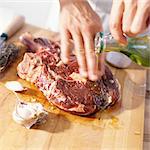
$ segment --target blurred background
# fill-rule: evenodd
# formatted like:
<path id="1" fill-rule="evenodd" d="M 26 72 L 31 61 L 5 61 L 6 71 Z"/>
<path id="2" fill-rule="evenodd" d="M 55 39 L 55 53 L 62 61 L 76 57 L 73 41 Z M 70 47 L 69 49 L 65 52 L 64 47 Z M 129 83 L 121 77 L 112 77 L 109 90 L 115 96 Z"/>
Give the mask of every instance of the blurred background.
<path id="1" fill-rule="evenodd" d="M 59 0 L 0 0 L 0 32 L 2 29 L 15 14 L 21 14 L 25 16 L 26 20 L 26 22 L 43 28 L 50 29 L 54 31 L 58 31 L 58 23 L 60 7 L 59 6 Z M 101 18 L 103 23 L 104 31 L 105 32 L 109 32 L 108 24 L 109 20 L 109 15 L 111 7 L 112 1 L 110 0 L 102 0 L 104 1 L 98 0 L 88 0 L 93 9 L 94 9 Z M 97 7 L 97 6 L 101 6 L 102 7 Z M 96 5 L 94 4 L 95 2 L 96 4 Z"/>
<path id="2" fill-rule="evenodd" d="M 50 28 L 52 23 L 53 23 L 54 28 L 51 30 L 57 30 L 58 23 L 59 7 L 58 2 L 59 4 L 59 0 L 0 0 L 0 30 L 10 21 L 13 16 L 17 14 L 21 14 L 25 16 L 26 18 L 26 22 L 43 28 Z M 53 20 L 51 20 L 51 18 L 53 15 Z M 55 11 L 55 12 L 53 11 L 54 9 Z"/>

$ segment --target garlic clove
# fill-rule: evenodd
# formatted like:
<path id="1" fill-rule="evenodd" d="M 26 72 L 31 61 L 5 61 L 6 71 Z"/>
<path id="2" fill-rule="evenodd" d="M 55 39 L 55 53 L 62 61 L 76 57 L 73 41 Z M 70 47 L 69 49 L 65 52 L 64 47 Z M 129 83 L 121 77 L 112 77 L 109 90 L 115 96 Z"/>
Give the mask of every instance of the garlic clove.
<path id="1" fill-rule="evenodd" d="M 30 129 L 35 123 L 36 125 L 36 121 L 38 120 L 32 119 L 25 120 L 24 118 L 20 117 L 20 115 L 15 111 L 14 110 L 12 116 L 14 121 L 19 124 L 23 125 L 25 128 Z"/>
<path id="2" fill-rule="evenodd" d="M 26 107 L 22 108 L 23 107 L 17 107 L 17 110 L 16 110 L 19 114 L 20 117 L 24 119 L 28 119 L 33 117 L 36 112 L 34 111 L 36 110 L 34 110 L 29 107 L 24 108 Z"/>
<path id="3" fill-rule="evenodd" d="M 8 81 L 10 82 L 6 82 L 5 87 L 10 90 L 12 91 L 19 92 L 23 91 L 26 89 L 21 85 L 22 84 L 17 81 Z"/>

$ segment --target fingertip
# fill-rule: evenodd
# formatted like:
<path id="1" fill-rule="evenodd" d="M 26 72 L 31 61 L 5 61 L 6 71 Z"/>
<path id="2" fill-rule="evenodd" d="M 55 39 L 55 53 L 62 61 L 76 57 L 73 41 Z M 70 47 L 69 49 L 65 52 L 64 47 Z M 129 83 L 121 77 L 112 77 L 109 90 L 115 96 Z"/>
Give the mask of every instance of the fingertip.
<path id="1" fill-rule="evenodd" d="M 128 43 L 126 38 L 124 37 L 122 38 L 121 38 L 119 42 L 124 45 L 128 45 L 126 44 Z"/>
<path id="2" fill-rule="evenodd" d="M 67 57 L 61 56 L 61 59 L 64 64 L 66 64 L 70 61 L 69 60 Z"/>
<path id="3" fill-rule="evenodd" d="M 88 76 L 88 75 L 87 71 L 83 70 L 84 69 L 79 69 L 79 72 L 82 77 L 87 78 Z"/>
<path id="4" fill-rule="evenodd" d="M 137 9 L 134 19 L 133 19 L 131 27 L 131 31 L 135 36 L 143 32 L 147 27 L 147 21 L 149 17 L 149 12 L 147 8 L 148 8 L 147 5 L 148 7 L 147 3 L 145 6 L 145 3 L 141 3 Z"/>
<path id="5" fill-rule="evenodd" d="M 98 72 L 98 68 L 96 67 L 92 69 L 94 69 L 95 70 L 90 70 L 88 74 L 89 78 L 91 81 L 95 81 L 98 80 L 99 76 Z"/>
<path id="6" fill-rule="evenodd" d="M 101 78 L 105 73 L 105 66 L 101 68 L 102 69 L 98 71 L 98 77 Z"/>
<path id="7" fill-rule="evenodd" d="M 118 33 L 113 34 L 115 33 L 112 34 L 115 40 L 122 44 L 127 45 L 127 41 L 126 37 L 122 34 Z"/>
<path id="8" fill-rule="evenodd" d="M 131 32 L 135 37 L 139 32 L 140 34 L 140 29 L 138 27 L 132 26 L 131 27 Z"/>
<path id="9" fill-rule="evenodd" d="M 61 45 L 61 50 L 60 57 L 63 63 L 66 64 L 69 62 L 69 58 L 70 54 L 69 50 L 69 46 L 66 46 L 66 47 L 63 45 Z"/>
<path id="10" fill-rule="evenodd" d="M 89 74 L 89 78 L 91 81 L 95 81 L 98 80 L 98 75 L 96 75 L 92 73 Z"/>

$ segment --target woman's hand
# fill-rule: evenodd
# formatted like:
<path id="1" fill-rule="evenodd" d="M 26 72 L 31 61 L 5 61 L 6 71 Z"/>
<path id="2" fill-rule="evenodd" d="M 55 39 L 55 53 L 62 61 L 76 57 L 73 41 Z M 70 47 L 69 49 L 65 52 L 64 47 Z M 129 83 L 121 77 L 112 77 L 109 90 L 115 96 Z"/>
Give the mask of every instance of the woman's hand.
<path id="1" fill-rule="evenodd" d="M 140 33 L 141 33 L 149 26 L 150 22 L 150 0 L 113 0 L 113 3 L 111 11 L 110 24 L 110 29 L 113 36 L 116 40 L 122 43 L 126 44 L 126 39 L 124 35 L 124 32 L 127 36 L 131 37 L 135 36 Z"/>
<path id="2" fill-rule="evenodd" d="M 96 13 L 94 12 L 90 6 L 87 1 L 79 0 L 60 0 L 61 7 L 60 20 L 60 24 L 61 44 L 61 56 L 62 60 L 64 63 L 68 63 L 70 54 L 71 53 L 70 44 L 70 39 L 72 39 L 74 43 L 75 48 L 75 52 L 77 59 L 79 67 L 79 71 L 80 73 L 83 77 L 87 77 L 91 80 L 97 80 L 99 72 L 97 63 L 98 61 L 95 54 L 94 47 L 94 38 L 97 32 L 98 32 L 102 31 L 102 27 L 100 19 Z"/>

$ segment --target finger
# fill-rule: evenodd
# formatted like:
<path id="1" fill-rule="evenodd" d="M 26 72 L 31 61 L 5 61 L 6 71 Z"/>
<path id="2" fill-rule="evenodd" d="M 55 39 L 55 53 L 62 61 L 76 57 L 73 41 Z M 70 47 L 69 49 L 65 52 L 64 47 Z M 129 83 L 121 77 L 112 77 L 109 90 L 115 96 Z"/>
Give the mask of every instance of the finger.
<path id="1" fill-rule="evenodd" d="M 137 7 L 137 2 L 136 4 L 134 0 L 126 0 L 125 3 L 125 8 L 123 16 L 122 27 L 123 33 L 124 33 L 129 36 L 134 36 L 134 35 L 130 30 L 132 23 L 133 20 L 136 13 Z"/>
<path id="2" fill-rule="evenodd" d="M 121 43 L 125 44 L 127 43 L 126 39 L 123 34 L 122 27 L 122 20 L 124 8 L 124 4 L 123 4 L 122 0 L 114 0 L 113 3 L 111 11 L 110 20 L 110 30 L 112 35 L 115 39 Z"/>
<path id="3" fill-rule="evenodd" d="M 105 59 L 106 55 L 105 57 L 106 54 L 104 53 L 100 53 L 102 54 L 99 54 L 96 56 L 98 60 L 98 72 L 99 70 L 98 74 L 100 78 L 105 72 Z"/>
<path id="4" fill-rule="evenodd" d="M 73 32 L 72 34 L 74 42 L 75 47 L 75 51 L 79 67 L 79 71 L 80 73 L 83 77 L 87 77 L 87 67 L 86 63 L 85 52 L 84 48 L 83 39 L 81 34 L 80 31 L 76 31 L 78 32 Z"/>
<path id="5" fill-rule="evenodd" d="M 62 29 L 60 33 L 61 39 L 61 58 L 64 63 L 68 63 L 69 62 L 70 50 L 70 45 L 71 45 L 69 40 L 71 39 L 71 35 L 68 30 L 64 29 Z"/>
<path id="6" fill-rule="evenodd" d="M 90 34 L 92 33 L 85 33 L 87 34 L 83 34 L 84 41 L 84 45 L 86 54 L 86 59 L 88 71 L 88 75 L 89 79 L 94 81 L 98 79 L 98 60 L 96 58 L 94 47 L 94 37 Z"/>
<path id="7" fill-rule="evenodd" d="M 149 17 L 150 12 L 150 8 L 148 7 L 146 6 L 148 5 L 143 5 L 142 3 L 138 6 L 137 11 L 135 15 L 135 17 L 131 26 L 131 32 L 136 35 L 143 32 L 147 27 L 147 21 Z"/>

